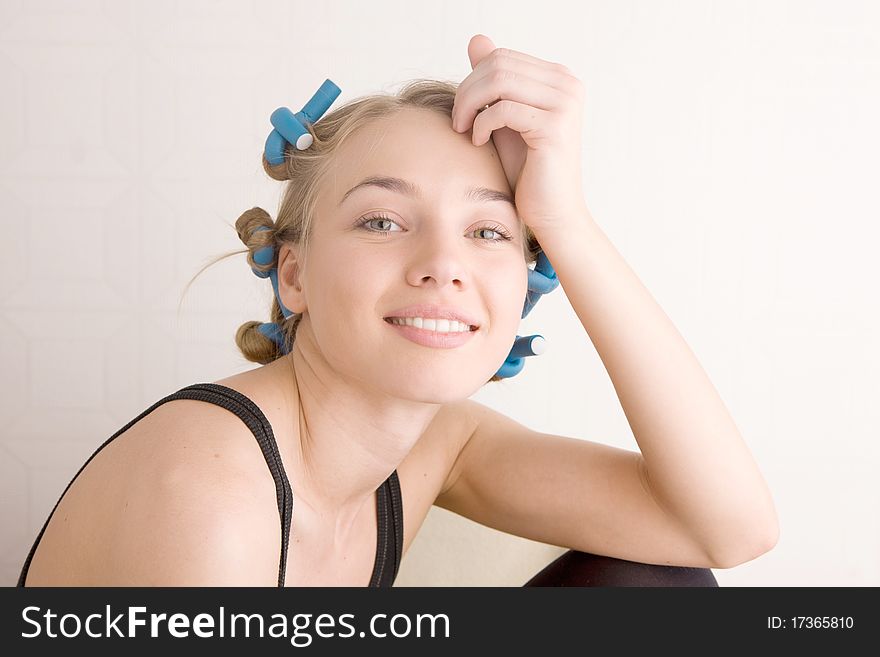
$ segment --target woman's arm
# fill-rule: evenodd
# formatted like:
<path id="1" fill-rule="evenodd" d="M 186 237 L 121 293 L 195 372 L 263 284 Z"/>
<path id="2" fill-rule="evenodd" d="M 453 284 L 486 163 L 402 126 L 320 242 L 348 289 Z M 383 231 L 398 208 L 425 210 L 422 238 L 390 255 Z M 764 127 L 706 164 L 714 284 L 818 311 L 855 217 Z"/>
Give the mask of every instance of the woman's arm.
<path id="1" fill-rule="evenodd" d="M 583 206 L 566 224 L 567 228 L 536 236 L 559 277 L 561 285 L 607 369 L 644 460 L 647 481 L 657 501 L 694 533 L 720 563 L 736 561 L 746 544 L 769 549 L 778 541 L 778 520 L 769 489 L 730 414 L 691 349 L 664 312 Z"/>

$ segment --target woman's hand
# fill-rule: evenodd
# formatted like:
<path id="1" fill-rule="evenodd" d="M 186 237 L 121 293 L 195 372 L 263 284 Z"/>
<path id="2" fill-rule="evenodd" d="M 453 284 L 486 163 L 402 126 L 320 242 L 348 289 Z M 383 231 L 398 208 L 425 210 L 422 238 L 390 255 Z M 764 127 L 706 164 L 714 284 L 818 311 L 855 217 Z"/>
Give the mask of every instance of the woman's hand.
<path id="1" fill-rule="evenodd" d="M 468 52 L 473 70 L 459 85 L 453 108 L 453 127 L 458 133 L 473 128 L 472 139 L 475 146 L 484 145 L 491 137 L 515 197 L 516 207 L 521 219 L 530 227 L 540 241 L 541 234 L 583 219 L 586 208 L 581 176 L 581 142 L 583 107 L 585 95 L 584 85 L 564 66 L 546 61 L 515 51 L 496 47 L 486 35 L 477 34 L 469 41 Z"/>

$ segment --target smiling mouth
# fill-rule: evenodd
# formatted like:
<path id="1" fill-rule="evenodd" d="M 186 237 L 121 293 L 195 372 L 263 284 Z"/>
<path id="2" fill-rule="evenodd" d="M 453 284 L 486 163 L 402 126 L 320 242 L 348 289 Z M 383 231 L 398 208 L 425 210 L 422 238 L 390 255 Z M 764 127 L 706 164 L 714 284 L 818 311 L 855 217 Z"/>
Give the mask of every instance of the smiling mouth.
<path id="1" fill-rule="evenodd" d="M 387 317 L 383 320 L 390 324 L 400 326 L 406 326 L 420 330 L 424 330 L 435 333 L 439 333 L 444 334 L 448 333 L 452 334 L 464 332 L 465 331 L 433 331 L 429 329 L 425 329 L 421 327 L 415 326 L 414 324 L 398 323 L 393 321 L 391 317 Z M 474 325 L 469 325 L 469 331 L 474 332 L 478 330 L 480 326 Z"/>

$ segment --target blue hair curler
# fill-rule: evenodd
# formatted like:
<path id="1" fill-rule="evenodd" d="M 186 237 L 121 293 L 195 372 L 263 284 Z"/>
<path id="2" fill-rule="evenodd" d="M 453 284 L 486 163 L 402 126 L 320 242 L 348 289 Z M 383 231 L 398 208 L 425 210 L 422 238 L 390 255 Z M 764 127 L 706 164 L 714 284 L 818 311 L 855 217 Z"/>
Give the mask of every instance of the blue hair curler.
<path id="1" fill-rule="evenodd" d="M 273 112 L 270 118 L 273 129 L 265 143 L 264 155 L 269 164 L 276 165 L 283 163 L 287 146 L 292 145 L 299 150 L 307 149 L 313 142 L 312 136 L 304 126 L 318 121 L 341 93 L 341 89 L 327 78 L 318 90 L 298 113 L 294 114 L 286 107 L 280 107 Z M 541 250 L 538 254 L 535 269 L 528 269 L 528 289 L 521 317 L 525 318 L 543 294 L 553 291 L 560 283 L 547 256 Z M 539 355 L 546 350 L 546 342 L 543 336 L 537 335 L 517 336 L 505 361 L 495 374 L 503 379 L 517 375 L 523 368 L 526 357 Z M 269 278 L 281 311 L 286 320 L 293 314 L 281 301 L 278 288 L 277 266 L 266 272 L 252 267 L 254 274 L 261 278 Z M 288 354 L 281 327 L 276 323 L 263 323 L 257 328 L 262 334 L 276 342 L 282 354 Z M 266 246 L 254 253 L 253 259 L 258 264 L 265 265 L 271 263 L 274 257 L 274 247 Z M 255 230 L 270 230 L 263 225 Z"/>
<path id="2" fill-rule="evenodd" d="M 317 122 L 326 112 L 341 92 L 340 88 L 328 78 L 320 87 L 300 111 L 294 114 L 287 107 L 280 107 L 271 114 L 270 119 L 273 129 L 266 141 L 264 151 L 267 161 L 272 165 L 277 165 L 283 163 L 285 150 L 288 144 L 292 145 L 299 150 L 305 150 L 313 144 L 313 137 L 304 126 Z"/>
<path id="3" fill-rule="evenodd" d="M 542 250 L 537 255 L 535 270 L 529 269 L 528 274 L 528 289 L 522 312 L 521 318 L 525 318 L 531 311 L 541 296 L 554 290 L 559 284 L 558 278 L 549 260 Z M 516 336 L 514 343 L 505 361 L 495 375 L 503 378 L 509 378 L 519 373 L 524 367 L 526 357 L 540 355 L 546 351 L 546 341 L 543 336 L 536 334 L 528 336 Z"/>
<path id="4" fill-rule="evenodd" d="M 277 266 L 267 271 L 263 271 L 253 267 L 251 268 L 254 274 L 261 278 L 270 278 L 277 302 L 285 319 L 289 318 L 293 313 L 285 306 L 281 300 L 278 288 L 277 271 Z M 270 245 L 260 249 L 254 253 L 253 259 L 257 264 L 264 265 L 270 264 L 273 260 L 274 256 L 274 247 Z M 256 227 L 255 232 L 270 230 L 270 228 L 265 226 Z"/>

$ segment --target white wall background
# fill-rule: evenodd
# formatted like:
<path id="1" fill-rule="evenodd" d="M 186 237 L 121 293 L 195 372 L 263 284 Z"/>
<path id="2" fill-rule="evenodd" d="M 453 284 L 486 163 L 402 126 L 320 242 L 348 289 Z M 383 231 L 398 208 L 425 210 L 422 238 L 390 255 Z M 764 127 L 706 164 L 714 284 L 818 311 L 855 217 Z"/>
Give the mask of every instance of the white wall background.
<path id="1" fill-rule="evenodd" d="M 565 64 L 585 83 L 584 183 L 592 214 L 689 342 L 733 415 L 774 493 L 782 534 L 776 549 L 743 567 L 714 571 L 720 585 L 880 585 L 880 447 L 878 301 L 880 91 L 880 4 L 867 1 L 522 1 L 408 3 L 393 0 L 309 2 L 60 1 L 2 0 L 0 4 L 0 523 L 0 583 L 13 586 L 31 544 L 67 483 L 98 445 L 153 402 L 191 383 L 214 380 L 254 367 L 238 354 L 232 337 L 240 322 L 267 318 L 271 287 L 251 274 L 243 256 L 217 264 L 199 278 L 176 315 L 185 282 L 214 255 L 241 247 L 232 225 L 242 211 L 258 204 L 274 215 L 282 185 L 266 177 L 259 162 L 272 110 L 284 104 L 296 111 L 328 76 L 343 88 L 337 105 L 362 94 L 394 90 L 411 77 L 463 79 L 471 70 L 465 47 L 473 34 L 486 33 L 499 45 Z M 524 320 L 521 333 L 541 332 L 550 349 L 510 381 L 488 386 L 474 397 L 536 429 L 638 449 L 608 376 L 561 287 Z M 519 585 L 562 550 L 496 532 L 435 507 L 403 563 L 397 585 Z"/>

